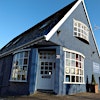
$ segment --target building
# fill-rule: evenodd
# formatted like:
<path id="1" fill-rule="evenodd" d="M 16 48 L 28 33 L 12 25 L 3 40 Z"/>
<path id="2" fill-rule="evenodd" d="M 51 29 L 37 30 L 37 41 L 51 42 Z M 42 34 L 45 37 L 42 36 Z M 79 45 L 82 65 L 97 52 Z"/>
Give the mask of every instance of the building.
<path id="1" fill-rule="evenodd" d="M 81 92 L 86 92 L 86 82 L 88 76 L 88 80 L 90 84 L 91 82 L 92 74 L 94 74 L 96 81 L 99 85 L 99 90 L 100 88 L 100 74 L 99 69 L 100 61 L 100 57 L 98 49 L 94 35 L 88 15 L 84 2 L 84 0 L 76 0 L 70 4 L 52 15 L 36 25 L 31 28 L 20 35 L 16 37 L 12 40 L 0 50 L 0 95 L 26 95 L 31 94 L 38 90 L 52 91 L 59 95 L 73 94 Z"/>

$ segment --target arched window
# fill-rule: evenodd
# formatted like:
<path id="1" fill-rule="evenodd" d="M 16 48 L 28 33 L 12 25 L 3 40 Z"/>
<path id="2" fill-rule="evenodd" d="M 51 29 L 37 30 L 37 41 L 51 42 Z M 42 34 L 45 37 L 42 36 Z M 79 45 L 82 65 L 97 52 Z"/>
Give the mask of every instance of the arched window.
<path id="1" fill-rule="evenodd" d="M 74 31 L 73 35 L 76 37 L 80 38 L 88 42 L 89 42 L 89 30 L 87 26 L 83 23 L 74 19 L 73 22 L 74 20 L 74 27 L 73 25 L 74 30 L 73 28 Z"/>

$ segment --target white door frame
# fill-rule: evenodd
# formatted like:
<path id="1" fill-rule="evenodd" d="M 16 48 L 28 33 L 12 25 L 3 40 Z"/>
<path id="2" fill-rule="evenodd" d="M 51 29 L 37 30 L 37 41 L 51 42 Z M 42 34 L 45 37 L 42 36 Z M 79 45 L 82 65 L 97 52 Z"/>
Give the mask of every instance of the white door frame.
<path id="1" fill-rule="evenodd" d="M 54 86 L 55 76 L 55 65 L 56 59 L 55 55 L 56 55 L 55 51 L 51 50 L 50 51 L 46 50 L 42 51 L 41 51 L 37 54 L 39 55 L 38 58 L 38 62 L 37 75 L 37 79 L 36 77 L 37 83 L 37 89 L 46 90 L 54 90 Z M 49 58 L 44 58 L 46 59 L 42 58 L 40 58 L 41 54 L 39 53 L 45 53 L 43 54 L 43 57 L 45 57 L 44 55 L 46 55 L 46 57 L 47 57 Z M 40 70 L 40 66 L 42 66 L 41 63 L 42 64 L 46 64 L 44 65 L 43 66 L 45 68 L 45 69 L 46 70 L 42 69 L 42 67 L 41 68 Z M 47 62 L 48 68 L 47 70 L 46 67 L 47 69 L 46 65 Z M 50 59 L 49 57 L 51 57 Z M 52 69 L 51 67 L 52 65 Z"/>

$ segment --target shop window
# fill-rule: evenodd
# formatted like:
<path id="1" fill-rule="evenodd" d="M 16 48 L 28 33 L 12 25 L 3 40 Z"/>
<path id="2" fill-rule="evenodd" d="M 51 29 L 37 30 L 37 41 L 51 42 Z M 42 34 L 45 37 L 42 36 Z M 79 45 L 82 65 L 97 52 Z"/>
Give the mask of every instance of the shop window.
<path id="1" fill-rule="evenodd" d="M 26 49 L 25 51 L 21 51 L 14 54 L 13 59 L 12 70 L 11 74 L 10 81 L 21 82 L 26 82 L 27 80 L 28 64 L 29 58 L 29 50 L 27 51 Z"/>
<path id="2" fill-rule="evenodd" d="M 65 71 L 64 78 L 64 83 L 75 84 L 83 84 L 84 82 L 84 58 L 85 58 L 83 54 L 82 56 L 82 54 L 77 52 L 73 53 L 75 51 L 71 51 L 70 53 L 70 49 L 69 51 L 65 51 L 65 61 L 64 59 L 65 63 L 65 69 L 64 73 Z"/>

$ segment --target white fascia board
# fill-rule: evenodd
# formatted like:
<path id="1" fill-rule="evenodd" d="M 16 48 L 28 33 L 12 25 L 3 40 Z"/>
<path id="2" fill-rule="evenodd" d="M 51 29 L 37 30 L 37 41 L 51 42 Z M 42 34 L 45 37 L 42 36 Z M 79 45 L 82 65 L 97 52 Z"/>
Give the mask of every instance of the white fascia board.
<path id="1" fill-rule="evenodd" d="M 90 27 L 93 37 L 96 47 L 99 57 L 100 57 L 100 55 L 97 43 L 95 38 L 94 33 L 92 29 L 92 28 L 88 14 L 86 8 L 84 1 L 85 0 L 82 0 L 83 6 L 84 6 L 84 10 L 85 10 L 88 22 L 90 26 Z"/>
<path id="2" fill-rule="evenodd" d="M 70 9 L 60 21 L 53 27 L 49 33 L 45 36 L 47 41 L 49 40 L 58 29 L 66 20 L 72 13 L 77 7 L 81 2 L 83 0 L 78 0 L 76 4 Z"/>

